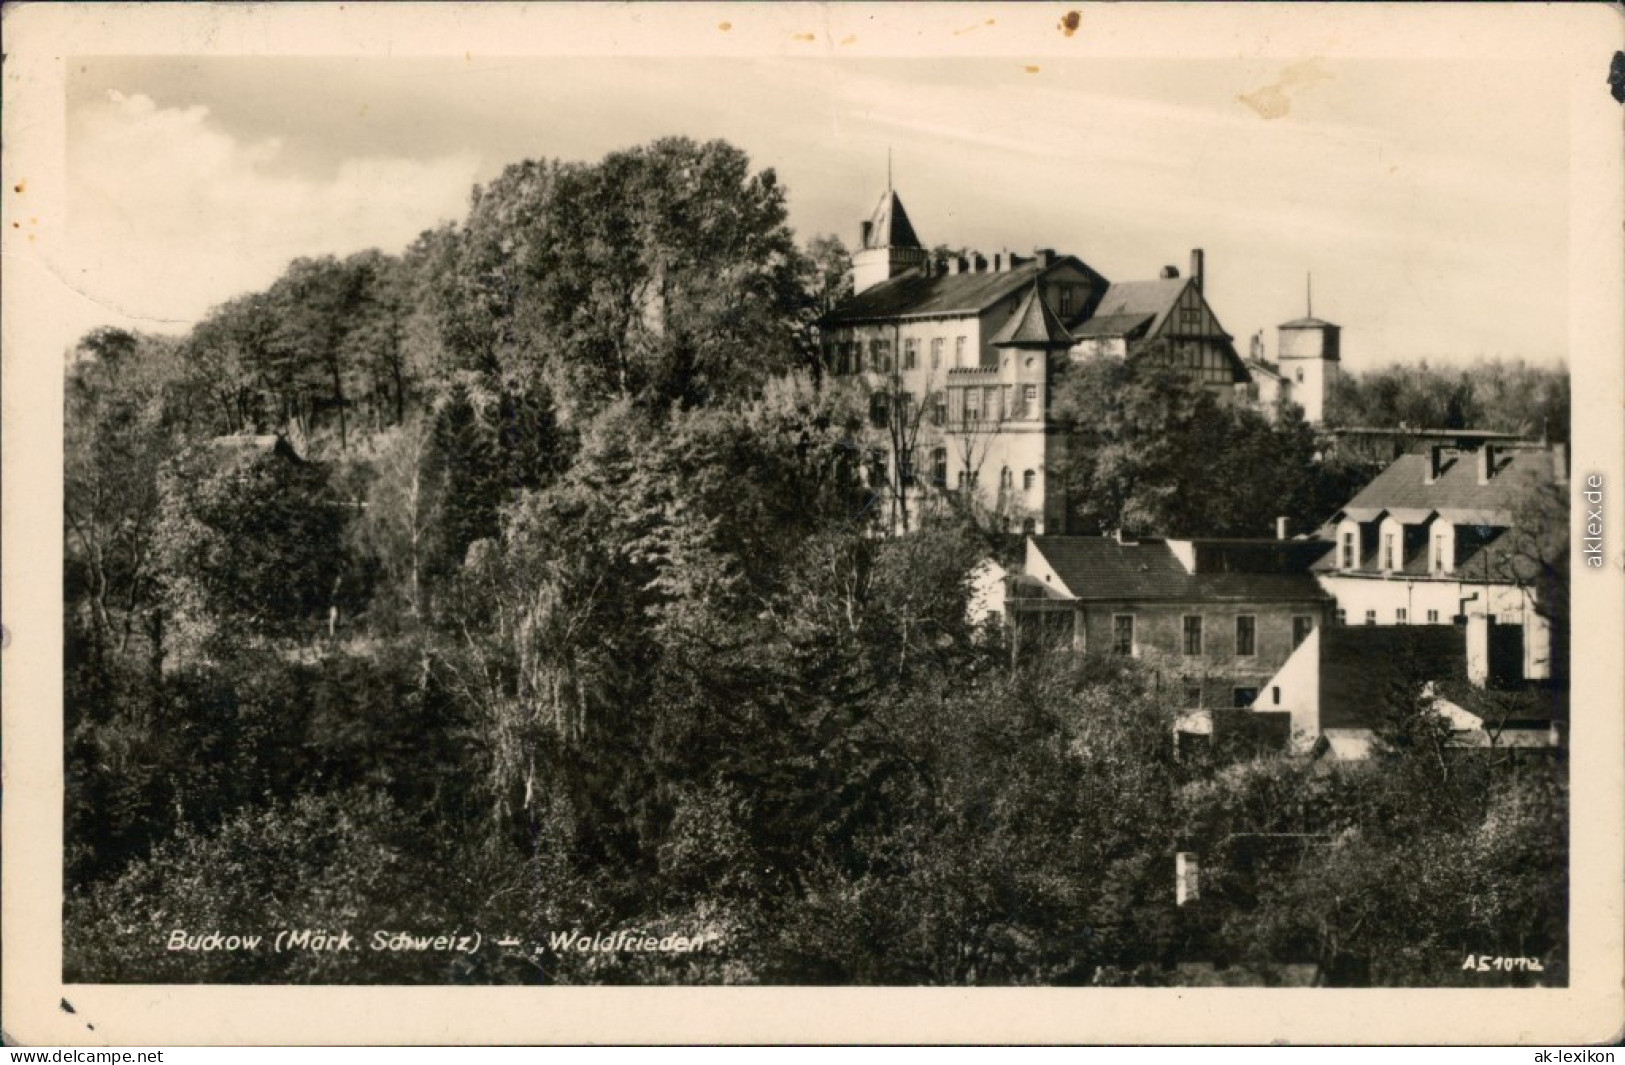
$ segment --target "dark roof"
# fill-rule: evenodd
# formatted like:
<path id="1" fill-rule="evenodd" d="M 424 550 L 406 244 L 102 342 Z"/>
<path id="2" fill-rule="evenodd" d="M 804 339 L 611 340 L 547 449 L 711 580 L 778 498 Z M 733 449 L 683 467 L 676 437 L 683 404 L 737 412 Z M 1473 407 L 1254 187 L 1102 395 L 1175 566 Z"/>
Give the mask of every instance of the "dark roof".
<path id="1" fill-rule="evenodd" d="M 1486 484 L 1478 484 L 1479 452 L 1455 452 L 1445 455 L 1446 466 L 1432 484 L 1425 483 L 1431 460 L 1431 454 L 1405 454 L 1396 459 L 1334 516 L 1406 509 L 1435 511 L 1453 524 L 1509 525 L 1512 511 L 1531 487 L 1552 479 L 1553 456 L 1545 448 L 1501 449 L 1496 452 L 1496 471 Z"/>
<path id="2" fill-rule="evenodd" d="M 1042 297 L 1037 277 L 1011 318 L 990 340 L 993 346 L 1037 347 L 1043 348 L 1069 347 L 1074 343 L 1074 339 Z"/>
<path id="3" fill-rule="evenodd" d="M 1315 328 L 1329 328 L 1336 329 L 1341 328 L 1332 323 L 1310 316 L 1304 317 L 1283 323 L 1277 328 L 1300 328 L 1304 329 Z"/>
<path id="4" fill-rule="evenodd" d="M 1320 728 L 1325 729 L 1379 729 L 1395 700 L 1411 693 L 1411 687 L 1427 681 L 1446 682 L 1466 675 L 1465 632 L 1452 625 L 1396 626 L 1330 626 L 1319 629 L 1320 683 Z"/>
<path id="5" fill-rule="evenodd" d="M 1265 361 L 1248 358 L 1243 358 L 1243 364 L 1251 374 L 1262 374 L 1283 381 L 1287 380 L 1276 365 Z"/>
<path id="6" fill-rule="evenodd" d="M 1202 601 L 1248 599 L 1305 601 L 1327 599 L 1307 569 L 1308 561 L 1291 558 L 1293 549 L 1306 554 L 1301 547 L 1266 553 L 1268 561 L 1246 560 L 1247 553 L 1232 545 L 1214 555 L 1207 554 L 1217 542 L 1196 541 L 1197 572 L 1188 572 L 1167 540 L 1152 539 L 1122 544 L 1110 537 L 1032 537 L 1033 543 L 1069 591 L 1080 600 L 1151 600 Z M 1224 563 L 1209 563 L 1210 558 L 1224 558 Z"/>
<path id="7" fill-rule="evenodd" d="M 1187 285 L 1191 284 L 1189 277 L 1112 283 L 1095 309 L 1093 317 L 1107 317 L 1150 316 L 1154 319 L 1149 332 L 1156 332 L 1172 309 Z"/>
<path id="8" fill-rule="evenodd" d="M 869 239 L 863 243 L 865 248 L 895 247 L 924 250 L 898 197 L 893 190 L 888 189 L 882 196 L 870 218 Z"/>
<path id="9" fill-rule="evenodd" d="M 1035 259 L 1008 271 L 928 275 L 923 270 L 913 269 L 856 294 L 844 301 L 823 320 L 826 325 L 910 316 L 945 316 L 978 314 L 1031 284 L 1043 271 Z"/>
<path id="10" fill-rule="evenodd" d="M 1080 339 L 1092 337 L 1128 337 L 1140 332 L 1142 328 L 1152 322 L 1156 317 L 1153 313 L 1102 314 L 1097 313 L 1072 329 L 1073 335 Z"/>

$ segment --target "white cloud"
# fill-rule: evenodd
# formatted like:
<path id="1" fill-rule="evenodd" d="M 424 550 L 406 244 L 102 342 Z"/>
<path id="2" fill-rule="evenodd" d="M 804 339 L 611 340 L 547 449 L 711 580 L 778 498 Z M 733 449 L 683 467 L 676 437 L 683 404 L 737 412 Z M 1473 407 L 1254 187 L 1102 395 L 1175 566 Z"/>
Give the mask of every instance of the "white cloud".
<path id="1" fill-rule="evenodd" d="M 269 285 L 294 257 L 327 254 L 343 255 L 371 247 L 397 252 L 425 228 L 463 215 L 481 160 L 472 152 L 423 159 L 360 157 L 345 160 L 330 174 L 305 173 L 287 163 L 281 139 L 241 140 L 214 120 L 206 106 L 163 107 L 145 95 L 112 91 L 103 99 L 79 106 L 69 117 L 66 280 L 85 297 L 66 329 L 65 344 L 96 324 L 124 324 L 155 331 L 180 332 L 222 300 Z"/>

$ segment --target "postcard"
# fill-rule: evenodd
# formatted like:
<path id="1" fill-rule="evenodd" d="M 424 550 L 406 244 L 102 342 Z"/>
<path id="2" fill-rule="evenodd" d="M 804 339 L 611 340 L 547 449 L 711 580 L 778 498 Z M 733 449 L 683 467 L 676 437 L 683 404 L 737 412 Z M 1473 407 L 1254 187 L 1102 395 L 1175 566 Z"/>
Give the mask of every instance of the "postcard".
<path id="1" fill-rule="evenodd" d="M 1625 419 L 1625 32 L 1614 10 L 1534 5 L 740 4 L 17 5 L 6 10 L 4 205 L 4 1037 L 18 1045 L 438 1043 L 1595 1043 L 1625 1028 L 1625 654 Z"/>

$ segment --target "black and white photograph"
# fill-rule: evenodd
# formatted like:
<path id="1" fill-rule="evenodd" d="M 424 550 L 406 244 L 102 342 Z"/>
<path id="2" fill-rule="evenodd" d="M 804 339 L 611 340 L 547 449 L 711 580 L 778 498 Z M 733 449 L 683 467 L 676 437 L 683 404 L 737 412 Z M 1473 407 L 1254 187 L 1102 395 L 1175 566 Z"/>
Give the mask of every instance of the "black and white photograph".
<path id="1" fill-rule="evenodd" d="M 26 861 L 47 924 L 7 943 L 8 1015 L 44 1016 L 82 1042 L 164 1039 L 155 1017 L 100 1026 L 94 1003 L 156 986 L 169 1003 L 222 988 L 404 1005 L 404 989 L 666 989 L 838 990 L 1045 989 L 1056 1015 L 1016 1034 L 1157 1041 L 1159 1001 L 1187 1040 L 1363 1037 L 1340 991 L 1402 989 L 1412 1015 L 1371 1023 L 1446 1041 L 1610 1038 L 1620 1016 L 1621 310 L 1619 22 L 1528 4 L 1481 12 L 1332 5 L 377 5 L 100 7 L 85 38 L 54 38 L 43 89 L 8 59 L 8 142 L 54 114 L 55 136 L 4 161 L 7 932 Z M 897 1022 L 906 1039 L 974 1041 L 975 995 L 958 1022 Z M 1444 989 L 1499 1002 L 1485 1021 L 1428 1007 Z M 6 11 L 22 49 L 66 10 Z M 1244 991 L 1258 1013 L 1215 1020 Z M 835 1038 L 803 1017 L 786 1038 Z"/>

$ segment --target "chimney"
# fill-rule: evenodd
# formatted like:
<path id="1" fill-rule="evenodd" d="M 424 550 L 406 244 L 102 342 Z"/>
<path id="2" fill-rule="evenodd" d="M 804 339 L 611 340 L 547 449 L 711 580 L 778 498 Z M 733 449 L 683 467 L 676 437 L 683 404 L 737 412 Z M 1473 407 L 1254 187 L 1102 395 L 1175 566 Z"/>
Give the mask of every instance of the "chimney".
<path id="1" fill-rule="evenodd" d="M 1466 618 L 1466 657 L 1467 679 L 1475 687 L 1482 688 L 1486 686 L 1490 670 L 1489 640 L 1490 620 L 1485 614 L 1472 614 Z"/>
<path id="2" fill-rule="evenodd" d="M 1289 519 L 1285 516 L 1278 516 L 1276 519 L 1276 540 L 1285 540 L 1289 539 Z"/>
<path id="3" fill-rule="evenodd" d="M 981 273 L 986 271 L 988 263 L 985 257 L 979 253 L 972 253 L 972 260 L 974 272 Z"/>
<path id="4" fill-rule="evenodd" d="M 1200 869 L 1199 860 L 1195 852 L 1176 852 L 1176 905 L 1181 906 L 1199 899 L 1199 887 Z"/>
<path id="5" fill-rule="evenodd" d="M 1479 485 L 1487 485 L 1495 473 L 1496 452 L 1493 444 L 1487 441 L 1481 445 L 1477 457 L 1477 480 Z"/>
<path id="6" fill-rule="evenodd" d="M 1195 288 L 1199 292 L 1203 291 L 1204 277 L 1204 253 L 1202 249 L 1196 248 L 1191 251 L 1190 273 L 1194 281 Z"/>
<path id="7" fill-rule="evenodd" d="M 1173 265 L 1165 265 L 1161 270 L 1160 275 L 1162 279 L 1177 279 L 1180 275 L 1179 269 Z"/>
<path id="8" fill-rule="evenodd" d="M 873 224 L 872 220 L 866 220 L 861 223 L 861 245 L 864 249 L 870 247 L 873 233 Z"/>
<path id="9" fill-rule="evenodd" d="M 1054 249 L 1042 248 L 1040 249 L 1035 249 L 1035 256 L 1040 268 L 1047 268 L 1052 265 L 1055 260 L 1055 253 Z"/>
<path id="10" fill-rule="evenodd" d="M 968 264 L 966 258 L 962 256 L 953 256 L 948 261 L 948 272 L 954 275 L 962 274 L 966 272 Z"/>

